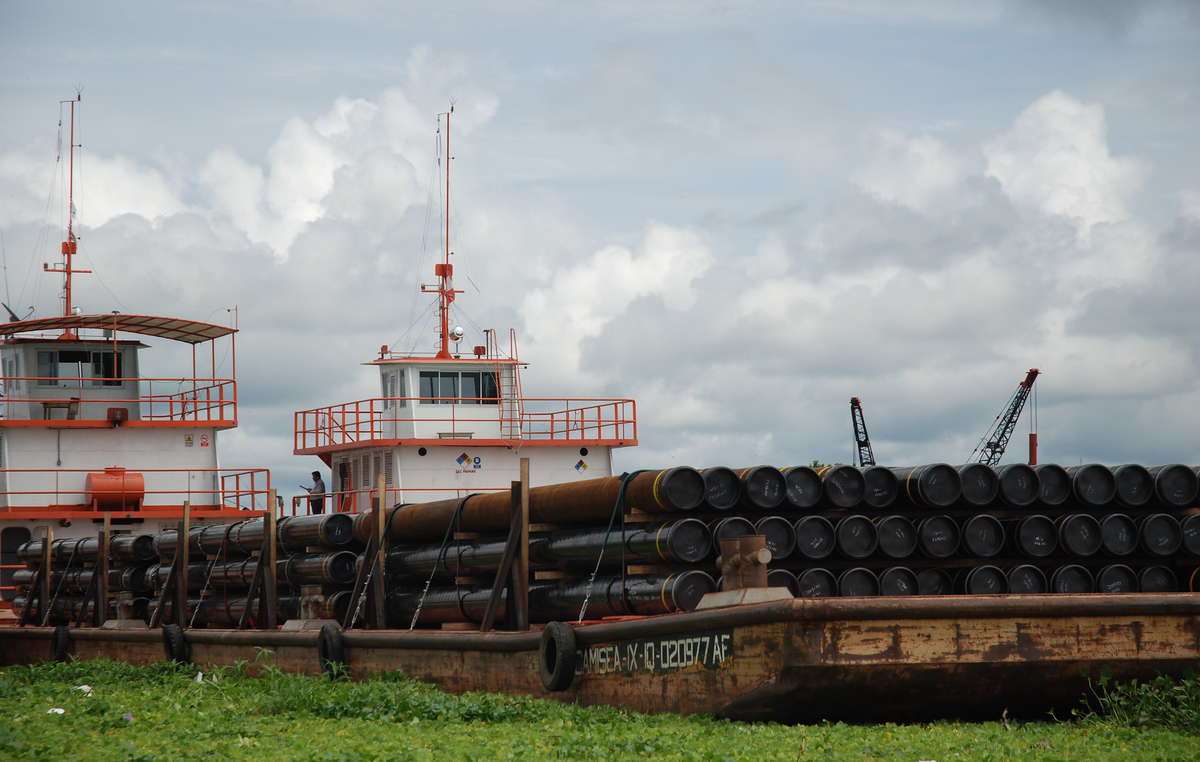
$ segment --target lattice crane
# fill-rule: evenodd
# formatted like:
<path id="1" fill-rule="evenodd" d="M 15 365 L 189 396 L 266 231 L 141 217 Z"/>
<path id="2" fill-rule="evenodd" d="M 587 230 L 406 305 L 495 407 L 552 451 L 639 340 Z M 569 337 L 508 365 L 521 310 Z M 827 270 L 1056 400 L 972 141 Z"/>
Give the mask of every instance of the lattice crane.
<path id="1" fill-rule="evenodd" d="M 1040 372 L 1036 367 L 1028 370 L 1026 378 L 1020 383 L 1003 410 L 998 416 L 972 452 L 968 460 L 994 466 L 999 463 L 1007 447 L 1019 418 L 1031 393 L 1034 383 Z M 1036 406 L 1036 400 L 1034 406 L 1034 430 L 1030 432 L 1029 449 L 1029 463 L 1034 466 L 1037 461 Z"/>
<path id="2" fill-rule="evenodd" d="M 860 467 L 875 466 L 875 461 L 865 422 L 860 400 L 856 397 L 850 397 L 850 404 L 852 425 L 857 451 L 858 463 Z"/>

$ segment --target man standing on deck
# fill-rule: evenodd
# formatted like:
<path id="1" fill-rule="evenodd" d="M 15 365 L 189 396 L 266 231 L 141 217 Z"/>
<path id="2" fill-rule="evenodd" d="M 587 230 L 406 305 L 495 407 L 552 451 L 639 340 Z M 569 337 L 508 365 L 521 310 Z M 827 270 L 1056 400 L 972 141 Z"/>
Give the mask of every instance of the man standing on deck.
<path id="1" fill-rule="evenodd" d="M 309 494 L 310 514 L 319 514 L 323 513 L 324 501 L 324 496 L 326 492 L 326 488 L 319 471 L 312 472 L 313 487 L 305 487 L 301 485 Z"/>

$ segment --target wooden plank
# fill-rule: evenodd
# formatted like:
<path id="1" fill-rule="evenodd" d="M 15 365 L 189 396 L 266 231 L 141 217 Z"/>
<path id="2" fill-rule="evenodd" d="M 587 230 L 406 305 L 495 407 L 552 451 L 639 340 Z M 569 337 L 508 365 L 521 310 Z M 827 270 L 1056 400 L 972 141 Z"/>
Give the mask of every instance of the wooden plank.
<path id="1" fill-rule="evenodd" d="M 500 597 L 506 585 L 510 583 L 515 559 L 519 553 L 519 528 L 520 517 L 519 500 L 520 482 L 513 481 L 511 485 L 512 505 L 512 517 L 505 550 L 495 576 L 491 592 L 480 626 L 480 632 L 490 631 L 493 627 Z M 513 597 L 510 593 L 509 604 L 506 608 L 511 611 L 513 601 Z"/>
<path id="2" fill-rule="evenodd" d="M 386 628 L 385 588 L 385 570 L 387 548 L 385 520 L 386 516 L 386 475 L 381 473 L 377 476 L 376 491 L 378 506 L 375 512 L 376 518 L 375 534 L 376 544 L 375 570 L 371 582 L 372 624 L 376 629 Z"/>
<path id="3" fill-rule="evenodd" d="M 263 619 L 257 626 L 266 629 L 274 629 L 278 624 L 278 591 L 276 581 L 276 567 L 278 555 L 276 520 L 276 488 L 269 490 L 267 509 L 264 515 L 265 545 L 259 557 L 259 566 L 263 584 L 262 607 Z"/>
<path id="4" fill-rule="evenodd" d="M 364 554 L 364 563 L 360 564 L 357 571 L 349 605 L 347 609 L 346 617 L 342 624 L 344 629 L 351 629 L 357 622 L 355 616 L 365 591 L 367 581 L 372 571 L 377 545 L 377 537 L 373 534 L 368 541 Z"/>
<path id="5" fill-rule="evenodd" d="M 49 620 L 51 605 L 51 592 L 52 566 L 53 556 L 51 547 L 53 542 L 53 526 L 47 525 L 45 529 L 44 545 L 42 551 L 42 556 L 39 601 L 41 612 L 40 624 L 45 627 Z"/>
<path id="6" fill-rule="evenodd" d="M 186 629 L 189 623 L 187 612 L 188 588 L 188 573 L 189 569 L 191 510 L 190 501 L 185 500 L 182 505 L 183 510 L 182 519 L 179 525 L 179 540 L 176 551 L 176 558 L 180 561 L 177 565 L 175 577 L 175 595 L 174 618 L 177 625 Z"/>
<path id="7" fill-rule="evenodd" d="M 530 505 L 529 501 L 530 481 L 530 461 L 528 457 L 521 457 L 519 470 L 521 487 L 519 504 L 520 512 L 519 543 L 519 556 L 514 583 L 514 590 L 516 601 L 516 625 L 518 630 L 529 630 L 529 574 L 530 570 L 529 521 Z"/>
<path id="8" fill-rule="evenodd" d="M 166 622 L 165 611 L 167 601 L 171 598 L 175 588 L 176 577 L 181 557 L 177 551 L 173 559 L 166 579 L 159 593 L 157 605 L 148 624 L 151 629 L 155 628 Z M 178 614 L 178 609 L 173 613 Z"/>
<path id="9" fill-rule="evenodd" d="M 247 593 L 245 606 L 239 619 L 237 629 L 241 630 L 246 628 L 252 610 L 259 595 L 263 579 L 263 560 L 260 554 L 253 579 Z"/>
<path id="10" fill-rule="evenodd" d="M 95 626 L 100 626 L 108 617 L 108 578 L 110 566 L 111 515 L 105 511 L 99 539 L 99 557 L 97 567 L 97 573 L 99 577 L 96 589 L 95 610 L 93 619 Z"/>

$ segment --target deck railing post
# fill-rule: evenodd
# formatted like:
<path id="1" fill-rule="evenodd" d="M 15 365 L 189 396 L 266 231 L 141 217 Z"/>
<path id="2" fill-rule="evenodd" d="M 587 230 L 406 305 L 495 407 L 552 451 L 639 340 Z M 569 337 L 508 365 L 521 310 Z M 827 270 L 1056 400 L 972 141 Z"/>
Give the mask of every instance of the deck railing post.
<path id="1" fill-rule="evenodd" d="M 385 566 L 387 549 L 385 536 L 386 504 L 385 498 L 386 478 L 382 473 L 377 476 L 376 488 L 377 506 L 375 513 L 376 519 L 375 533 L 377 541 L 376 548 L 375 573 L 372 582 L 373 626 L 377 629 L 382 629 L 386 626 L 385 593 Z"/>
<path id="2" fill-rule="evenodd" d="M 175 622 L 180 628 L 187 628 L 189 619 L 187 615 L 188 587 L 188 575 L 190 559 L 190 542 L 191 508 L 190 500 L 184 500 L 182 508 L 182 519 L 179 525 L 179 532 L 176 553 L 179 561 L 176 577 L 174 616 Z"/>
<path id="3" fill-rule="evenodd" d="M 99 556 L 96 572 L 98 579 L 96 587 L 95 609 L 93 617 L 94 626 L 101 626 L 107 618 L 108 610 L 108 584 L 111 525 L 111 517 L 109 513 L 105 512 L 99 538 Z"/>
<path id="4" fill-rule="evenodd" d="M 260 554 L 259 562 L 262 572 L 264 621 L 261 626 L 265 629 L 274 629 L 277 624 L 278 604 L 276 578 L 276 568 L 278 556 L 275 499 L 276 491 L 272 488 L 268 494 L 268 505 L 264 514 L 264 546 Z"/>

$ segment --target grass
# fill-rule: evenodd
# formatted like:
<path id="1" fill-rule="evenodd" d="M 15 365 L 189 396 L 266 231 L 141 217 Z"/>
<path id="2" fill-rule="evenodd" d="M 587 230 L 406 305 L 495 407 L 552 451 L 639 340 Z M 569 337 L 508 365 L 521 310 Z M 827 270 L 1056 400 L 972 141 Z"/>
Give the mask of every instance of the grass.
<path id="1" fill-rule="evenodd" d="M 360 682 L 286 675 L 268 666 L 264 677 L 250 677 L 244 668 L 228 668 L 196 680 L 197 670 L 166 663 L 144 667 L 100 661 L 3 668 L 0 678 L 0 759 L 110 759 L 133 760 L 223 759 L 416 760 L 660 759 L 675 760 L 859 759 L 940 760 L 965 759 L 1197 759 L 1196 699 L 1200 684 L 1121 688 L 1103 684 L 1095 695 L 1106 702 L 1072 722 L 792 726 L 737 723 L 701 717 L 648 716 L 611 708 L 585 708 L 536 699 L 477 693 L 455 696 L 396 674 Z M 1166 690 L 1176 697 L 1161 706 L 1146 697 Z"/>

